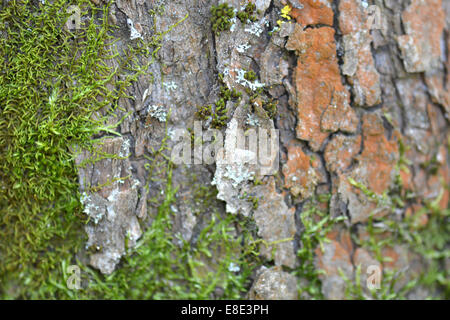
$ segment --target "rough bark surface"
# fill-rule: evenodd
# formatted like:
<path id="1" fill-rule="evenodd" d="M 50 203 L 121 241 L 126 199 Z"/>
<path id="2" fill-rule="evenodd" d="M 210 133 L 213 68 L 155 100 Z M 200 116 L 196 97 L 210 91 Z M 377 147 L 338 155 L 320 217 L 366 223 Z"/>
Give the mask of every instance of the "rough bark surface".
<path id="1" fill-rule="evenodd" d="M 345 284 L 340 272 L 352 279 L 357 266 L 379 265 L 372 253 L 356 246 L 351 237 L 363 238 L 370 216 L 382 217 L 392 215 L 399 219 L 418 210 L 423 203 L 440 197 L 440 206 L 447 209 L 449 195 L 442 182 L 449 183 L 448 126 L 450 107 L 448 71 L 450 67 L 450 2 L 445 0 L 382 0 L 371 1 L 349 0 L 332 1 L 322 0 L 254 0 L 258 10 L 256 22 L 243 25 L 237 18 L 231 30 L 216 34 L 211 30 L 210 7 L 218 1 L 193 0 L 173 1 L 117 0 L 111 15 L 123 35 L 116 45 L 123 49 L 129 41 L 132 29 L 145 39 L 156 29 L 162 32 L 188 14 L 188 18 L 165 36 L 156 62 L 151 66 L 154 79 L 142 76 L 128 92 L 136 99 L 122 99 L 123 115 L 130 112 L 118 129 L 123 137 L 106 139 L 102 148 L 107 152 L 119 155 L 125 159 L 106 159 L 79 171 L 81 191 L 87 180 L 91 185 L 101 185 L 115 178 L 131 177 L 123 181 L 119 180 L 84 196 L 85 211 L 92 219 L 85 229 L 89 237 L 87 245 L 102 248 L 90 256 L 90 264 L 107 275 L 113 271 L 126 251 L 124 244 L 127 236 L 132 247 L 143 233 L 138 221 L 146 221 L 149 226 L 157 209 L 146 200 L 161 193 L 164 184 L 155 178 L 148 183 L 145 156 L 152 158 L 165 135 L 179 128 L 193 128 L 197 106 L 214 103 L 219 95 L 219 74 L 223 74 L 223 82 L 231 89 L 237 87 L 244 95 L 238 102 L 227 101 L 228 124 L 222 130 L 226 146 L 232 147 L 235 130 L 248 127 L 248 105 L 251 97 L 244 89 L 262 83 L 265 89 L 260 95 L 261 102 L 273 98 L 277 103 L 277 114 L 271 119 L 257 101 L 252 116 L 260 127 L 279 130 L 279 145 L 273 160 L 279 159 L 280 167 L 260 172 L 243 161 L 231 166 L 222 163 L 219 156 L 214 164 L 194 164 L 175 166 L 173 180 L 180 188 L 177 194 L 175 229 L 187 241 L 194 239 L 201 219 L 197 213 L 193 183 L 218 189 L 217 208 L 227 214 L 243 215 L 254 219 L 260 238 L 273 245 L 260 249 L 267 262 L 256 274 L 248 297 L 258 299 L 298 299 L 295 277 L 289 271 L 300 263 L 295 251 L 302 245 L 297 238 L 304 228 L 298 218 L 306 200 L 331 192 L 329 211 L 333 217 L 347 216 L 347 228 L 337 227 L 328 234 L 329 242 L 315 251 L 316 267 L 325 270 L 321 276 L 323 297 L 332 299 L 345 298 Z M 380 197 L 395 187 L 397 164 L 402 156 L 408 159 L 408 171 L 400 171 L 402 186 L 417 198 L 402 211 L 392 212 L 390 203 L 377 203 L 352 182 L 363 185 Z M 418 268 L 410 267 L 415 256 L 401 245 L 385 253 L 394 259 L 381 267 L 405 270 L 401 282 L 413 278 Z M 281 24 L 280 30 L 272 33 L 284 5 L 290 5 L 292 19 Z M 160 4 L 165 5 L 165 14 L 154 21 L 149 18 L 148 11 Z M 254 82 L 242 81 L 241 70 L 253 70 L 259 79 Z M 380 9 L 381 21 L 372 21 L 368 6 L 375 5 Z M 241 0 L 228 0 L 235 9 L 242 6 Z M 437 170 L 430 171 L 423 165 L 434 161 Z M 259 199 L 257 209 L 246 195 Z M 233 158 L 245 157 L 234 147 Z M 399 148 L 400 141 L 407 147 L 404 155 Z M 165 122 L 164 116 L 170 109 L 170 118 Z M 177 141 L 169 139 L 169 146 L 173 147 Z M 159 106 L 160 116 L 151 106 Z M 81 154 L 78 162 L 89 156 Z"/>

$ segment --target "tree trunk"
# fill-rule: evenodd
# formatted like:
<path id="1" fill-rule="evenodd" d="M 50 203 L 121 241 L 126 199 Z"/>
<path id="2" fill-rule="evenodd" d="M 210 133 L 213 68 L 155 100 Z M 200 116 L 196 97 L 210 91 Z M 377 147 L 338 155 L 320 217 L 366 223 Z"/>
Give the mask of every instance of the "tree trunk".
<path id="1" fill-rule="evenodd" d="M 215 216 L 216 225 L 230 218 L 230 237 L 246 244 L 229 252 L 220 246 L 206 245 L 212 256 L 192 255 L 205 267 L 190 269 L 191 277 L 202 278 L 208 271 L 219 272 L 222 261 L 228 264 L 223 276 L 237 276 L 252 266 L 240 293 L 240 298 L 263 299 L 288 299 L 401 298 L 448 297 L 449 244 L 448 239 L 449 130 L 450 2 L 445 0 L 368 0 L 252 0 L 255 9 L 239 0 L 227 0 L 228 8 L 210 10 L 225 1 L 186 0 L 182 1 L 142 0 L 116 0 L 109 10 L 110 21 L 119 27 L 117 47 L 123 54 L 138 41 L 149 42 L 157 32 L 165 33 L 155 60 L 128 90 L 129 97 L 120 98 L 118 117 L 126 116 L 116 129 L 122 136 L 105 136 L 101 149 L 107 153 L 119 155 L 117 159 L 104 159 L 80 168 L 78 173 L 82 202 L 90 222 L 84 227 L 88 237 L 86 248 L 76 256 L 105 275 L 118 272 L 133 254 L 136 244 L 149 245 L 146 235 L 154 229 L 162 210 L 170 211 L 170 233 L 175 249 L 187 245 L 200 248 L 204 230 Z M 218 284 L 206 297 L 212 299 L 228 297 L 225 285 Z M 222 150 L 216 148 L 213 160 L 207 153 L 213 148 L 207 134 L 215 135 Z M 422 280 L 433 266 L 444 279 Z M 265 163 L 260 162 L 265 140 L 271 147 Z M 247 146 L 240 145 L 239 134 L 245 131 L 250 137 Z M 75 160 L 79 165 L 93 154 L 86 151 Z M 251 146 L 252 137 L 258 141 L 259 155 Z M 422 279 L 404 292 L 408 282 Z M 92 0 L 99 7 L 106 3 Z M 219 237 L 217 243 L 228 241 Z"/>

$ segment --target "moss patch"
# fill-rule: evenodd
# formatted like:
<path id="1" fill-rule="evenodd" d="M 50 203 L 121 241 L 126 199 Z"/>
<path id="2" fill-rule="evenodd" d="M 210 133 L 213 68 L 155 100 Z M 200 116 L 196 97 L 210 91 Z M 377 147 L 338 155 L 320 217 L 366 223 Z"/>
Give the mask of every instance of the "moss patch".
<path id="1" fill-rule="evenodd" d="M 117 101 L 122 97 L 126 97 L 126 89 L 148 65 L 137 67 L 136 55 L 151 55 L 151 45 L 146 45 L 141 41 L 131 47 L 120 57 L 114 48 L 113 28 L 108 22 L 108 11 L 111 3 L 99 9 L 86 0 L 72 1 L 59 0 L 44 3 L 26 1 L 9 1 L 0 8 L 0 55 L 5 61 L 0 67 L 0 257 L 0 295 L 6 298 L 54 298 L 58 296 L 55 283 L 59 283 L 61 261 L 69 265 L 84 242 L 82 227 L 86 219 L 80 204 L 76 169 L 74 164 L 75 150 L 84 149 L 93 151 L 97 140 L 92 138 L 107 134 L 117 134 L 114 129 L 121 119 L 116 117 Z M 79 30 L 66 31 L 63 27 L 69 16 L 67 9 L 72 3 L 81 9 L 82 22 Z M 119 67 L 113 68 L 107 63 L 113 59 L 119 59 Z M 118 81 L 112 80 L 119 74 L 123 77 Z"/>
<path id="2" fill-rule="evenodd" d="M 321 270 L 319 270 L 314 262 L 316 248 L 319 247 L 323 250 L 323 244 L 329 240 L 325 237 L 331 231 L 334 225 L 345 219 L 344 217 L 333 218 L 328 213 L 319 209 L 319 202 L 329 202 L 330 196 L 322 195 L 316 199 L 312 199 L 306 203 L 299 217 L 302 225 L 300 240 L 300 247 L 296 254 L 300 260 L 300 265 L 294 270 L 294 274 L 298 277 L 301 282 L 299 285 L 299 296 L 303 298 L 314 299 L 324 299 L 321 290 L 321 281 L 319 277 Z"/>
<path id="3" fill-rule="evenodd" d="M 212 128 L 219 129 L 225 126 L 228 119 L 226 106 L 228 101 L 239 101 L 242 97 L 242 93 L 233 88 L 232 90 L 228 89 L 226 85 L 223 81 L 223 75 L 219 74 L 219 81 L 221 85 L 220 89 L 219 98 L 215 103 L 214 106 L 212 105 L 199 106 L 197 109 L 196 116 L 202 120 L 209 121 Z"/>
<path id="4" fill-rule="evenodd" d="M 367 249 L 381 264 L 390 262 L 390 258 L 383 255 L 383 249 L 390 248 L 396 245 L 406 246 L 410 252 L 418 256 L 424 267 L 418 276 L 398 289 L 393 288 L 398 279 L 398 270 L 383 270 L 381 289 L 371 292 L 373 299 L 406 299 L 408 294 L 418 287 L 427 288 L 431 294 L 430 298 L 437 298 L 450 299 L 450 276 L 448 268 L 448 260 L 450 256 L 450 208 L 440 208 L 440 203 L 444 192 L 444 188 L 448 190 L 449 186 L 444 185 L 440 195 L 432 200 L 427 200 L 404 189 L 400 175 L 400 170 L 408 170 L 409 161 L 405 157 L 405 147 L 401 140 L 399 144 L 400 156 L 397 166 L 397 177 L 395 185 L 381 196 L 377 195 L 365 186 L 353 181 L 349 181 L 367 196 L 377 203 L 389 204 L 392 212 L 405 212 L 408 206 L 420 203 L 420 209 L 413 214 L 399 217 L 392 214 L 382 218 L 375 218 L 371 217 L 365 227 L 368 235 L 367 239 L 352 238 L 357 246 Z M 346 278 L 348 285 L 347 296 L 353 299 L 363 299 L 361 284 Z M 428 217 L 425 225 L 421 223 L 424 214 Z"/>
<path id="5" fill-rule="evenodd" d="M 229 6 L 228 3 L 224 3 L 217 6 L 212 6 L 210 11 L 211 11 L 212 18 L 211 16 L 212 29 L 217 36 L 222 31 L 229 31 L 232 25 L 231 19 L 235 18 L 235 13 L 233 7 Z"/>
<path id="6" fill-rule="evenodd" d="M 204 226 L 196 238 L 189 242 L 173 232 L 173 220 L 175 213 L 171 208 L 176 198 L 176 190 L 172 185 L 172 170 L 169 164 L 167 175 L 167 185 L 164 191 L 165 197 L 163 202 L 159 207 L 150 227 L 139 241 L 137 245 L 123 260 L 120 266 L 115 272 L 108 276 L 101 275 L 96 271 L 81 264 L 83 283 L 81 290 L 67 290 L 63 284 L 59 286 L 62 297 L 82 299 L 102 298 L 101 299 L 238 299 L 248 290 L 250 284 L 249 277 L 254 268 L 259 264 L 256 257 L 256 243 L 248 232 L 241 232 L 237 237 L 237 229 L 245 228 L 245 223 L 234 216 L 220 216 L 217 212 L 205 218 Z"/>

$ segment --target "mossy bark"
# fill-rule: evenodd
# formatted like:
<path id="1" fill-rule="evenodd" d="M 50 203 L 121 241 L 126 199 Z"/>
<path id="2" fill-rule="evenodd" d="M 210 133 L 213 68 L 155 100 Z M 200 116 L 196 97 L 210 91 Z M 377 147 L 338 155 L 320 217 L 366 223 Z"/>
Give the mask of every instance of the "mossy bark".
<path id="1" fill-rule="evenodd" d="M 210 8 L 224 2 L 198 0 L 174 1 L 116 0 L 107 11 L 109 22 L 117 27 L 113 35 L 119 56 L 104 62 L 114 70 L 126 56 L 136 58 L 133 66 L 147 67 L 125 84 L 127 96 L 119 96 L 110 124 L 122 119 L 115 129 L 120 138 L 103 131 L 101 152 L 116 155 L 78 167 L 78 182 L 85 213 L 91 219 L 84 228 L 88 236 L 86 249 L 74 250 L 69 262 L 84 266 L 85 281 L 80 296 L 139 298 L 172 297 L 287 299 L 398 298 L 449 298 L 449 163 L 450 7 L 446 1 L 364 1 L 350 0 L 328 1 L 290 0 L 256 1 L 249 20 L 241 19 L 247 9 L 237 0 L 226 1 L 235 11 L 220 17 L 220 25 L 210 20 L 218 11 Z M 197 140 L 194 121 L 202 121 L 201 130 L 218 129 L 226 142 L 231 140 L 234 128 L 261 127 L 278 131 L 277 157 L 280 165 L 269 173 L 250 175 L 254 168 L 244 163 L 229 168 L 218 161 L 208 165 L 195 158 L 188 164 L 170 165 L 170 150 L 179 142 L 172 139 L 176 130 L 189 129 L 194 152 Z M 153 263 L 161 263 L 151 275 L 136 273 L 133 283 L 142 290 L 139 279 L 159 279 L 149 295 L 126 289 L 125 273 L 132 273 L 140 263 L 151 269 Z M 165 256 L 158 261 L 152 253 L 172 250 L 191 264 L 188 269 L 177 265 L 178 275 L 167 264 L 176 264 L 177 256 Z M 367 284 L 372 266 L 381 270 L 381 289 L 369 291 Z M 193 279 L 202 289 L 195 295 L 182 277 Z M 225 221 L 226 235 L 213 228 L 214 218 Z M 116 73 L 107 89 L 117 89 L 123 79 Z M 79 165 L 94 154 L 86 150 L 75 161 Z M 57 297 L 67 297 L 74 292 L 54 288 Z M 106 1 L 91 1 L 99 8 L 106 6 Z M 1 294 L 14 296 L 6 287 L 0 288 Z M 107 280 L 92 267 L 112 276 Z M 296 279 L 298 285 L 279 287 Z M 51 280 L 64 286 L 65 278 Z M 207 271 L 217 272 L 220 276 L 211 278 Z M 26 287 L 24 281 L 10 286 Z M 170 235 L 170 244 L 162 241 Z"/>

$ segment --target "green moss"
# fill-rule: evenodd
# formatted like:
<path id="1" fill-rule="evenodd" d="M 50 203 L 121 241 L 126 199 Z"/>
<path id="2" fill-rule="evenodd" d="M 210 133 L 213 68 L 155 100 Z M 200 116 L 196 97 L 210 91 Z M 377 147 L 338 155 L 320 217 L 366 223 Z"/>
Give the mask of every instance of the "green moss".
<path id="1" fill-rule="evenodd" d="M 253 181 L 253 185 L 256 186 L 261 185 L 263 184 L 262 180 L 261 180 L 257 177 L 255 177 Z"/>
<path id="2" fill-rule="evenodd" d="M 249 233 L 244 230 L 246 221 L 241 221 L 235 216 L 221 216 L 217 213 L 201 217 L 203 227 L 199 232 L 197 237 L 189 242 L 173 232 L 173 221 L 175 214 L 171 208 L 175 201 L 177 191 L 172 185 L 172 170 L 169 164 L 166 178 L 167 184 L 164 193 L 164 200 L 160 205 L 150 227 L 139 241 L 137 245 L 123 260 L 118 270 L 108 276 L 103 276 L 90 268 L 80 265 L 83 270 L 84 287 L 76 292 L 76 298 L 81 299 L 101 298 L 106 299 L 210 299 L 214 298 L 227 299 L 240 299 L 250 286 L 250 274 L 259 263 L 256 258 L 256 243 Z M 75 293 L 65 291 L 61 287 L 61 294 L 66 295 Z M 236 236 L 238 228 L 240 236 Z"/>
<path id="3" fill-rule="evenodd" d="M 254 196 L 250 196 L 249 199 L 251 201 L 253 210 L 254 210 L 258 209 L 259 204 L 259 200 L 258 198 Z"/>
<path id="4" fill-rule="evenodd" d="M 400 288 L 394 287 L 400 277 L 399 270 L 383 269 L 380 290 L 371 290 L 371 297 L 375 299 L 406 299 L 408 293 L 420 286 L 429 289 L 432 295 L 428 298 L 439 298 L 448 299 L 450 295 L 450 289 L 449 272 L 445 265 L 445 261 L 450 255 L 448 247 L 450 240 L 450 229 L 448 221 L 450 214 L 450 209 L 443 210 L 438 206 L 439 198 L 428 204 L 416 214 L 401 221 L 388 217 L 378 219 L 370 218 L 366 228 L 369 237 L 364 240 L 354 237 L 353 239 L 357 246 L 367 249 L 381 263 L 391 262 L 390 258 L 383 255 L 382 249 L 391 248 L 396 245 L 406 246 L 410 252 L 416 254 L 421 257 L 424 268 L 417 277 L 415 277 Z M 360 270 L 357 270 L 355 282 L 342 275 L 347 284 L 346 294 L 349 299 L 366 299 L 362 289 L 365 284 L 359 283 L 358 279 Z M 417 219 L 424 214 L 428 214 L 428 224 L 424 227 L 418 226 Z M 383 228 L 376 227 L 379 223 L 383 223 Z"/>
<path id="5" fill-rule="evenodd" d="M 383 249 L 399 245 L 405 246 L 410 252 L 414 253 L 420 257 L 424 268 L 418 276 L 399 289 L 395 290 L 394 285 L 398 277 L 397 270 L 383 270 L 381 290 L 372 292 L 373 297 L 379 299 L 405 299 L 407 294 L 419 286 L 428 288 L 433 296 L 429 298 L 441 298 L 448 299 L 450 295 L 450 275 L 445 263 L 450 256 L 449 246 L 450 242 L 450 209 L 444 209 L 439 206 L 445 190 L 441 188 L 441 194 L 432 201 L 424 199 L 403 189 L 403 185 L 399 174 L 400 170 L 407 170 L 410 163 L 405 157 L 406 146 L 399 140 L 399 147 L 400 157 L 396 166 L 397 176 L 394 186 L 381 196 L 377 195 L 362 184 L 351 181 L 352 184 L 377 203 L 381 201 L 384 205 L 389 204 L 391 213 L 405 211 L 407 207 L 417 203 L 421 204 L 422 208 L 409 217 L 405 216 L 400 219 L 394 215 L 378 218 L 370 217 L 365 229 L 368 234 L 368 239 L 353 237 L 353 241 L 360 247 L 366 248 L 381 263 L 389 262 L 390 258 L 383 255 Z M 354 283 L 348 283 L 348 294 L 350 298 L 363 298 L 358 285 Z M 419 224 L 423 215 L 427 215 L 428 221 L 425 226 Z M 444 184 L 444 188 L 448 190 L 449 186 Z"/>
<path id="6" fill-rule="evenodd" d="M 254 15 L 257 12 L 255 3 L 248 2 L 244 9 L 236 13 L 234 8 L 227 3 L 223 3 L 217 6 L 211 6 L 211 16 L 212 29 L 217 36 L 222 31 L 229 31 L 232 25 L 232 19 L 236 17 L 240 20 L 242 24 L 246 24 L 250 21 L 251 22 L 256 22 L 258 18 Z"/>
<path id="7" fill-rule="evenodd" d="M 395 286 L 398 282 L 399 278 L 399 274 L 394 270 L 384 270 L 381 278 L 380 289 L 375 289 L 369 290 L 370 294 L 365 293 L 363 289 L 366 285 L 366 284 L 361 283 L 361 265 L 356 266 L 354 279 L 350 279 L 340 270 L 340 274 L 346 284 L 345 295 L 347 299 L 358 300 L 365 300 L 368 298 L 379 300 L 402 300 L 406 299 L 405 294 L 415 286 L 418 284 L 417 280 L 413 280 L 408 283 L 399 289 L 395 290 Z"/>
<path id="8" fill-rule="evenodd" d="M 273 119 L 275 116 L 277 112 L 277 102 L 274 101 L 274 99 L 268 99 L 270 100 L 263 104 L 263 106 L 264 110 L 266 111 L 269 117 Z"/>
<path id="9" fill-rule="evenodd" d="M 329 240 L 325 237 L 332 229 L 334 225 L 345 219 L 344 217 L 333 218 L 329 214 L 318 209 L 318 201 L 323 202 L 329 202 L 329 197 L 323 195 L 320 200 L 313 199 L 306 203 L 300 215 L 300 219 L 302 224 L 302 230 L 300 236 L 300 249 L 296 252 L 301 264 L 294 270 L 294 274 L 303 282 L 299 286 L 299 296 L 303 298 L 314 299 L 323 299 L 321 288 L 321 281 L 318 277 L 322 271 L 317 268 L 314 262 L 316 248 L 319 247 L 323 252 L 323 244 Z"/>
<path id="10" fill-rule="evenodd" d="M 244 74 L 244 78 L 247 80 L 252 82 L 256 80 L 257 78 L 256 73 L 254 71 L 250 70 L 251 71 L 248 71 Z"/>
<path id="11" fill-rule="evenodd" d="M 201 106 L 197 108 L 197 110 L 196 115 L 200 118 L 205 120 L 209 118 L 209 117 L 213 115 L 213 106 L 211 105 L 204 105 L 206 106 Z"/>
<path id="12" fill-rule="evenodd" d="M 254 3 L 250 2 L 249 2 L 242 11 L 238 12 L 237 15 L 238 19 L 244 24 L 248 23 L 248 21 L 254 22 L 257 21 L 257 17 L 253 15 L 256 11 L 256 6 Z"/>
<path id="13" fill-rule="evenodd" d="M 196 115 L 200 120 L 210 121 L 210 126 L 213 128 L 219 129 L 225 126 L 228 119 L 226 106 L 228 101 L 232 100 L 237 101 L 242 98 L 242 94 L 235 89 L 230 90 L 223 81 L 223 75 L 219 74 L 219 81 L 221 85 L 219 95 L 219 99 L 216 101 L 214 106 L 210 104 L 210 105 L 201 106 L 197 107 Z"/>
<path id="14" fill-rule="evenodd" d="M 197 179 L 192 179 L 192 185 L 194 189 L 192 202 L 192 206 L 194 213 L 198 216 L 208 211 L 212 208 L 218 207 L 219 206 L 217 198 L 217 189 L 213 186 L 209 185 L 205 185 L 202 183 L 197 181 Z"/>
<path id="15" fill-rule="evenodd" d="M 148 183 L 164 183 L 165 190 L 148 201 L 150 205 L 158 204 L 156 215 L 151 213 L 151 225 L 138 242 L 137 246 L 129 252 L 115 272 L 108 276 L 101 275 L 96 271 L 81 264 L 84 287 L 75 293 L 78 299 L 90 299 L 94 298 L 111 299 L 239 299 L 247 292 L 251 283 L 250 276 L 256 266 L 260 265 L 257 248 L 258 242 L 253 239 L 254 232 L 248 229 L 248 220 L 231 215 L 220 214 L 213 208 L 217 207 L 216 189 L 198 184 L 193 193 L 193 205 L 200 228 L 193 239 L 187 241 L 174 231 L 174 222 L 177 214 L 173 209 L 176 199 L 177 189 L 172 186 L 172 164 L 167 156 L 170 152 L 167 143 L 167 124 L 166 126 L 166 137 L 162 139 L 160 147 L 151 151 L 152 157 L 146 157 L 148 163 L 144 166 L 148 172 Z M 192 174 L 191 179 L 192 185 L 197 182 L 196 174 Z M 61 295 L 69 297 L 73 292 L 66 293 L 61 287 Z"/>
<path id="16" fill-rule="evenodd" d="M 217 36 L 222 31 L 226 31 L 230 30 L 232 24 L 231 19 L 235 17 L 235 15 L 233 7 L 229 6 L 228 3 L 224 3 L 217 6 L 211 6 L 211 12 L 212 18 L 211 16 L 212 29 Z"/>
<path id="17" fill-rule="evenodd" d="M 231 90 L 228 89 L 226 85 L 222 83 L 222 85 L 220 88 L 220 96 L 226 100 L 232 100 L 230 99 L 236 100 L 240 99 L 242 97 L 242 93 L 239 92 L 234 88 Z"/>
<path id="18" fill-rule="evenodd" d="M 213 105 L 200 106 L 196 112 L 196 116 L 203 120 L 211 119 L 211 127 L 216 128 L 220 128 L 226 125 L 226 122 L 228 118 L 226 114 L 227 113 L 225 105 L 225 100 L 222 98 L 216 102 L 215 108 L 213 108 Z"/>
<path id="19" fill-rule="evenodd" d="M 397 223 L 387 220 L 385 223 L 389 225 L 391 229 L 398 230 L 393 239 L 396 243 L 406 243 L 411 250 L 421 256 L 426 261 L 425 268 L 418 280 L 417 284 L 426 286 L 433 292 L 445 299 L 450 299 L 450 271 L 446 266 L 446 261 L 450 256 L 450 251 L 449 247 L 450 243 L 450 209 L 442 209 L 439 205 L 443 195 L 443 191 L 434 201 L 425 201 L 425 206 L 414 215 L 405 219 L 404 223 Z M 422 214 L 428 214 L 428 221 L 425 227 L 421 227 L 417 222 Z"/>
<path id="20" fill-rule="evenodd" d="M 60 295 L 61 261 L 67 264 L 74 263 L 74 256 L 84 244 L 83 224 L 87 222 L 80 201 L 77 179 L 77 171 L 73 161 L 77 151 L 84 149 L 99 156 L 100 152 L 95 147 L 98 141 L 94 136 L 117 134 L 113 129 L 124 119 L 117 116 L 121 111 L 117 104 L 120 98 L 128 97 L 125 91 L 136 78 L 147 70 L 160 46 L 161 34 L 157 34 L 147 43 L 135 40 L 121 56 L 114 48 L 114 28 L 108 23 L 108 13 L 111 2 L 101 8 L 97 8 L 87 0 L 72 1 L 56 0 L 50 3 L 36 5 L 33 1 L 10 1 L 0 6 L 0 55 L 5 59 L 0 69 L 0 203 L 0 296 L 7 298 L 56 298 Z M 78 5 L 84 18 L 80 30 L 65 31 L 63 27 L 70 14 L 66 13 L 67 7 L 72 4 Z M 108 62 L 113 59 L 119 60 L 119 67 L 113 68 L 108 66 Z M 145 59 L 147 63 L 140 63 L 138 57 Z M 100 157 L 116 157 L 102 153 Z"/>
<path id="21" fill-rule="evenodd" d="M 258 103 L 258 99 L 262 105 L 262 107 L 266 113 L 266 117 L 268 117 L 272 119 L 276 116 L 277 110 L 277 103 L 273 98 L 267 99 L 262 95 L 263 91 L 262 88 L 258 89 L 256 92 L 252 92 L 251 90 L 247 88 L 250 91 L 246 93 L 250 93 L 250 97 L 249 101 L 251 106 L 254 106 L 254 103 Z"/>

